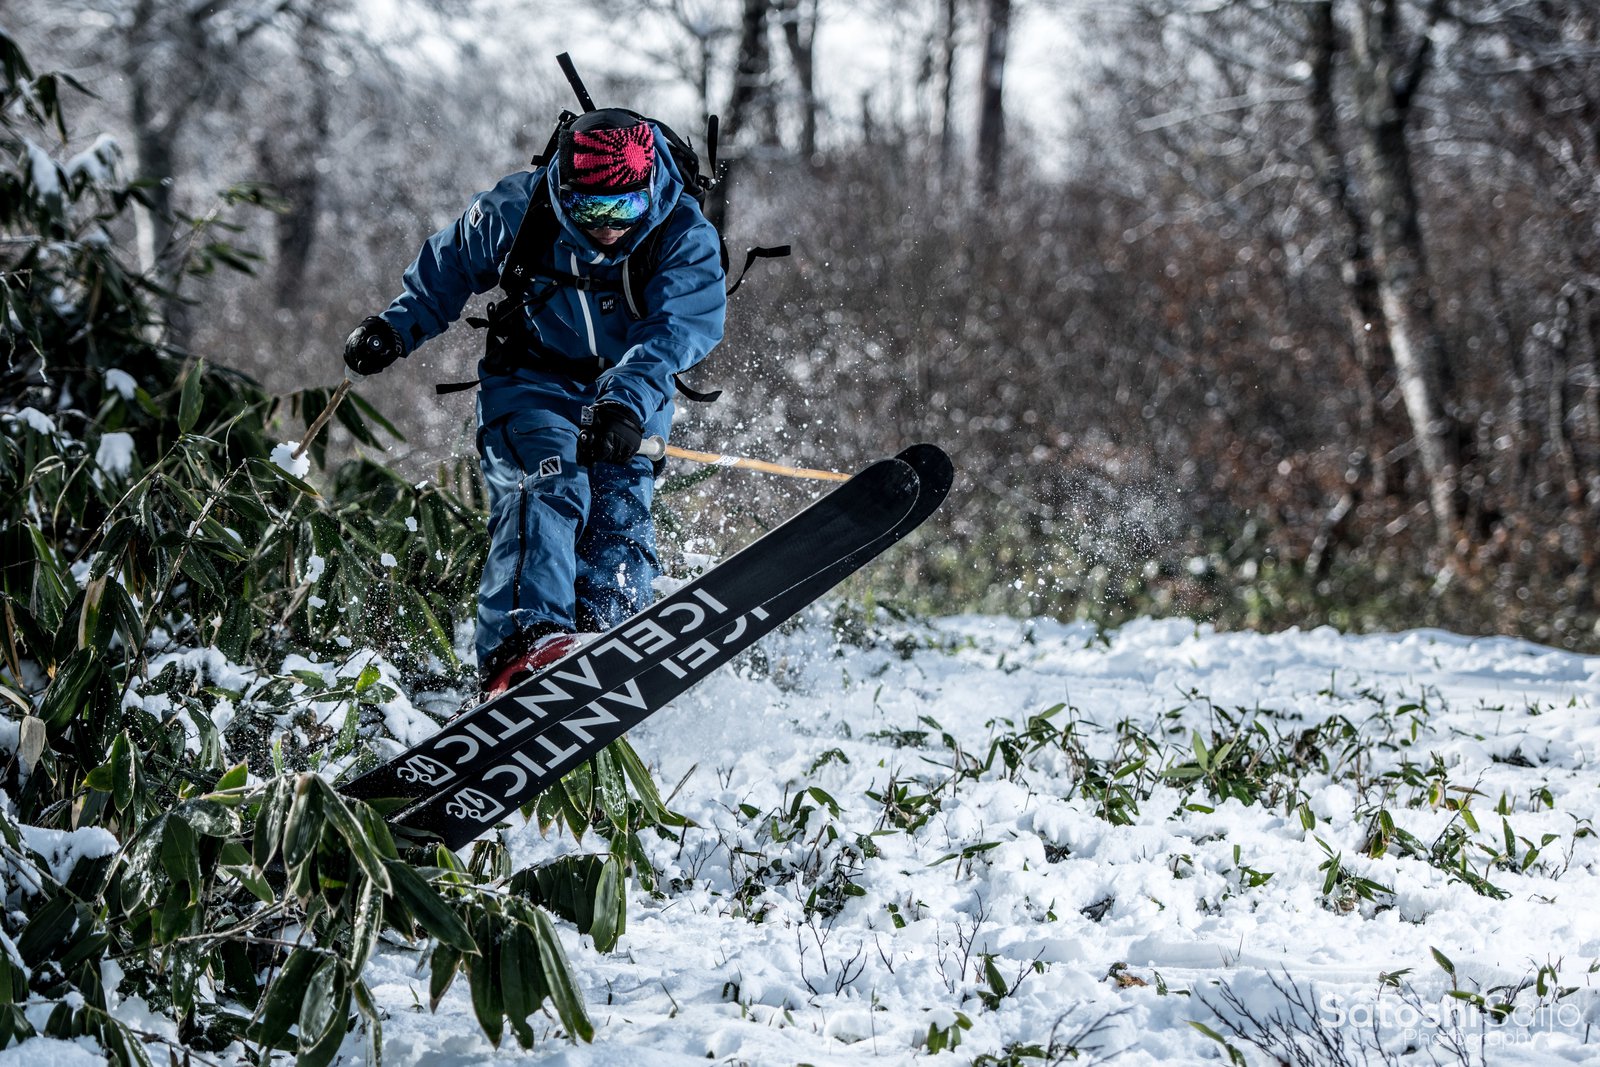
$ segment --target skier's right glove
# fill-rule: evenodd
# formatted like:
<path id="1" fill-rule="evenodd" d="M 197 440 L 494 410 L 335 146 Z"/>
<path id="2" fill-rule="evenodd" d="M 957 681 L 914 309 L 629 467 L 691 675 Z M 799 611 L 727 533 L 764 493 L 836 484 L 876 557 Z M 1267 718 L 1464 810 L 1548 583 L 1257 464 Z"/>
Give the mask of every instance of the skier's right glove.
<path id="1" fill-rule="evenodd" d="M 586 415 L 586 421 L 580 433 L 577 449 L 577 462 L 583 466 L 591 466 L 597 462 L 620 465 L 627 464 L 638 454 L 642 439 L 642 426 L 632 411 L 623 404 L 613 401 L 603 401 L 596 404 Z"/>
<path id="2" fill-rule="evenodd" d="M 358 376 L 366 376 L 381 372 L 405 354 L 399 332 L 383 318 L 368 315 L 347 337 L 344 352 L 344 360 L 348 368 Z"/>

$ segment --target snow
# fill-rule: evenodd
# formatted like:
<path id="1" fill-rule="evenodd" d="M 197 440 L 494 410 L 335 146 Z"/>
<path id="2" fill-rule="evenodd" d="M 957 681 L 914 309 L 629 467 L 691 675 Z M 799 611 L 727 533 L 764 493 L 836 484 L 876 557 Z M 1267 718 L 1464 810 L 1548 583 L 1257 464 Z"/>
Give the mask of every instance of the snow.
<path id="1" fill-rule="evenodd" d="M 107 387 L 118 394 L 125 401 L 130 401 L 135 398 L 137 390 L 137 383 L 131 375 L 121 369 L 111 369 L 106 372 L 105 381 Z"/>
<path id="2" fill-rule="evenodd" d="M 627 934 L 608 956 L 564 927 L 564 939 L 598 1030 L 592 1047 L 551 1043 L 516 1060 L 578 1067 L 695 1062 L 909 1064 L 926 1055 L 927 1034 L 970 1020 L 950 1063 L 1051 1040 L 1126 1064 L 1227 1061 L 1221 1046 L 1188 1024 L 1193 1019 L 1220 1031 L 1225 992 L 1262 1016 L 1285 1009 L 1292 982 L 1317 1021 L 1353 1044 L 1378 1021 L 1387 1050 L 1407 1062 L 1435 1062 L 1442 1033 L 1460 1030 L 1495 1063 L 1589 1062 L 1600 987 L 1588 970 L 1600 957 L 1596 838 L 1582 833 L 1600 811 L 1591 753 L 1600 751 L 1600 661 L 1509 639 L 1472 639 L 1435 631 L 1356 637 L 1328 631 L 1224 635 L 1186 621 L 1142 621 L 1105 636 L 1088 626 L 967 616 L 902 630 L 872 647 L 836 646 L 817 616 L 735 670 L 725 670 L 630 735 L 666 791 L 684 780 L 671 805 L 694 821 L 680 842 L 645 836 L 663 880 L 659 898 L 632 886 Z M 1287 756 L 1308 730 L 1323 730 L 1291 801 L 1247 802 L 1157 781 L 1124 826 L 1107 821 L 1085 787 L 1085 758 L 1131 764 L 1133 737 L 1149 738 L 1151 769 L 1191 760 L 1195 730 L 1213 750 L 1223 722 L 1267 732 L 1262 760 Z M 1501 796 L 1518 838 L 1554 837 L 1528 871 L 1486 869 L 1505 899 L 1479 895 L 1442 868 L 1392 850 L 1372 859 L 1361 850 L 1378 802 L 1426 847 L 1461 817 L 1383 774 L 1438 768 L 1452 798 L 1470 796 L 1481 828 L 1468 863 L 1485 873 L 1484 848 L 1502 838 Z M 491 1056 L 459 984 L 434 1015 L 400 1010 L 427 993 L 414 953 L 387 950 L 368 973 L 377 997 L 397 1008 L 385 1025 L 386 1060 L 397 1064 L 474 1063 Z M 1507 1023 L 1490 1024 L 1451 992 L 1433 949 L 1453 960 L 1461 989 L 1514 986 L 1548 963 L 1575 992 L 1558 1001 L 1524 988 Z M 981 764 L 992 744 L 1060 703 L 1048 722 L 1072 729 L 1082 746 L 1043 745 L 1008 774 L 1003 759 L 952 784 L 950 767 Z M 940 799 L 911 833 L 895 827 L 878 800 L 896 783 Z M 1328 857 L 1320 838 L 1351 873 L 1387 888 L 1374 900 L 1321 894 Z M 572 852 L 572 840 L 519 826 L 508 833 L 519 865 Z M 833 915 L 805 908 L 823 873 L 839 873 L 856 886 Z M 986 1008 L 986 955 L 1009 992 Z M 1380 985 L 1380 975 L 1404 972 L 1401 992 Z M 791 825 L 797 799 L 814 810 Z M 865 839 L 877 855 L 846 851 Z M 808 787 L 838 803 L 837 816 Z"/>
<path id="3" fill-rule="evenodd" d="M 56 424 L 51 417 L 33 407 L 25 407 L 14 413 L 7 413 L 7 418 L 12 418 L 25 424 L 33 431 L 42 435 L 52 435 L 56 433 Z"/>
<path id="4" fill-rule="evenodd" d="M 24 138 L 24 145 L 28 153 L 30 162 L 30 179 L 39 199 L 47 200 L 61 196 L 61 173 L 54 161 L 43 148 Z"/>
<path id="5" fill-rule="evenodd" d="M 90 1038 L 80 1038 L 70 1041 L 41 1036 L 4 1050 L 0 1050 L 0 1067 L 105 1067 L 106 1059 Z"/>
<path id="6" fill-rule="evenodd" d="M 22 825 L 20 829 L 22 839 L 28 848 L 39 855 L 46 863 L 51 877 L 58 882 L 65 882 L 80 859 L 94 859 L 114 854 L 120 846 L 114 835 L 100 828 L 84 827 L 71 831 L 52 830 Z"/>
<path id="7" fill-rule="evenodd" d="M 564 922 L 557 925 L 597 1030 L 593 1045 L 567 1044 L 552 1016 L 535 1017 L 536 1049 L 489 1048 L 462 980 L 428 1013 L 426 956 L 386 943 L 365 974 L 385 1017 L 385 1063 L 402 1067 L 508 1062 L 579 1067 L 699 1063 L 912 1065 L 929 1056 L 929 1036 L 959 1041 L 946 1063 L 1056 1043 L 1052 1060 L 1141 1064 L 1228 1062 L 1224 1048 L 1190 1023 L 1228 1034 L 1221 1016 L 1285 1014 L 1351 1048 L 1374 1033 L 1398 1063 L 1458 1062 L 1444 1041 L 1462 1040 L 1493 1064 L 1591 1063 L 1600 1017 L 1599 839 L 1591 832 L 1600 810 L 1600 660 L 1506 638 L 1475 639 L 1433 630 L 1351 637 L 1326 628 L 1277 634 L 1223 633 L 1183 620 L 1144 620 L 1107 633 L 1085 624 L 970 616 L 884 626 L 869 639 L 841 643 L 821 608 L 779 634 L 634 730 L 629 738 L 690 825 L 677 839 L 644 833 L 660 892 L 630 885 L 627 931 L 605 955 Z M 371 663 L 400 695 L 381 709 L 392 749 L 432 730 L 388 664 L 364 650 L 335 665 L 291 655 L 281 668 L 346 678 Z M 1248 749 L 1258 788 L 1224 795 L 1192 778 L 1198 739 L 1214 762 L 1230 739 Z M 518 866 L 604 845 L 519 824 L 504 832 Z M 173 654 L 213 684 L 243 691 L 255 680 L 212 649 Z M 108 834 L 86 830 L 28 842 L 49 858 L 111 847 Z M 1492 1023 L 1451 989 L 1514 1000 L 1506 1022 Z M 1461 870 L 1428 855 L 1462 833 L 1466 871 L 1490 891 L 1476 892 Z M 1421 848 L 1368 847 L 1381 813 Z M 1531 981 L 1547 966 L 1565 995 L 1539 995 Z M 154 1025 L 146 1007 L 130 1001 L 117 1014 Z M 129 697 L 161 715 L 164 697 L 141 697 L 134 682 Z M 1517 857 L 1494 862 L 1510 826 Z M 344 1047 L 346 1062 L 359 1062 L 359 1027 Z M 32 1041 L 42 1057 L 79 1051 Z M 1323 893 L 1334 856 L 1340 877 Z"/>
<path id="8" fill-rule="evenodd" d="M 310 470 L 310 460 L 309 453 L 295 454 L 299 447 L 299 442 L 288 441 L 280 443 L 273 448 L 270 457 L 272 463 L 294 477 L 303 479 Z"/>
<path id="9" fill-rule="evenodd" d="M 131 434 L 124 432 L 107 432 L 102 435 L 96 453 L 96 465 L 105 473 L 115 477 L 126 477 L 131 471 L 135 453 L 134 440 Z"/>
<path id="10" fill-rule="evenodd" d="M 119 143 L 109 135 L 101 133 L 89 147 L 69 159 L 63 168 L 69 177 L 75 179 L 80 176 L 97 185 L 107 185 L 114 181 L 122 153 Z"/>

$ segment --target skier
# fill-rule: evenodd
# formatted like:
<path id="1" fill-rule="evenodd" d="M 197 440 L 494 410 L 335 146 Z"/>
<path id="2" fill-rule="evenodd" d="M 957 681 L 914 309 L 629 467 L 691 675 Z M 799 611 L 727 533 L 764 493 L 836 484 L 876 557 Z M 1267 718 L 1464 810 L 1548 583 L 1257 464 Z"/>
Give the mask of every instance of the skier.
<path id="1" fill-rule="evenodd" d="M 650 509 L 656 470 L 638 451 L 646 435 L 668 436 L 673 415 L 674 377 L 702 360 L 722 338 L 726 300 L 719 237 L 690 195 L 658 125 L 620 108 L 588 111 L 561 131 L 554 160 L 508 176 L 473 200 L 460 219 L 431 236 L 404 275 L 404 290 L 382 314 L 365 318 L 347 338 L 344 362 L 357 377 L 379 372 L 448 328 L 472 295 L 493 289 L 526 213 L 550 209 L 558 222 L 553 247 L 538 254 L 535 283 L 509 316 L 491 323 L 487 354 L 479 365 L 477 445 L 489 497 L 490 548 L 478 591 L 476 650 L 485 700 L 571 649 L 573 631 L 606 631 L 649 603 L 659 568 Z M 651 243 L 655 264 L 644 285 L 642 318 L 633 318 L 620 290 L 627 259 L 659 227 Z"/>

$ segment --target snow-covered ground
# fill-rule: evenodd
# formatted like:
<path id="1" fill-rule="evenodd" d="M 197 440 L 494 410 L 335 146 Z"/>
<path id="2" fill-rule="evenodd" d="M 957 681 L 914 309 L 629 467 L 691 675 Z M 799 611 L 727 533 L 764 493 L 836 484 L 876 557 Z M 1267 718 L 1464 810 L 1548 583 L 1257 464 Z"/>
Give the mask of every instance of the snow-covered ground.
<path id="1" fill-rule="evenodd" d="M 818 609 L 635 730 L 630 739 L 691 826 L 674 837 L 645 833 L 660 879 L 654 892 L 631 885 L 627 931 L 609 954 L 564 924 L 561 933 L 597 1029 L 593 1045 L 569 1044 L 553 1017 L 541 1021 L 536 1049 L 490 1048 L 460 980 L 430 1014 L 426 947 L 386 946 L 366 977 L 386 1012 L 383 1061 L 395 1067 L 462 1067 L 485 1063 L 610 1067 L 946 1062 L 1015 1067 L 1068 1062 L 1581 1063 L 1600 1061 L 1600 847 L 1593 830 L 1600 804 L 1600 661 L 1510 639 L 1469 639 L 1438 631 L 1358 637 L 1336 633 L 1220 634 L 1184 621 L 1143 621 L 1106 634 L 1088 626 L 979 617 L 870 625 Z M 0 1052 L 0 1067 L 71 1067 L 105 1062 L 92 1043 L 37 1038 Z M 72 834 L 24 833 L 51 870 L 114 845 L 92 828 Z M 517 825 L 507 837 L 519 866 L 604 844 Z M 389 734 L 413 742 L 430 723 L 401 695 L 381 710 Z M 117 1012 L 142 1031 L 177 1035 L 135 998 Z M 214 650 L 184 653 L 220 685 L 233 669 Z M 338 1062 L 361 1063 L 363 1036 L 353 1032 Z M 283 669 L 318 667 L 295 656 Z"/>
<path id="2" fill-rule="evenodd" d="M 1279 1028 L 1316 1062 L 1398 1059 L 1423 1063 L 1588 1063 L 1600 1052 L 1600 886 L 1593 823 L 1600 808 L 1600 661 L 1509 639 L 1468 639 L 1437 631 L 1353 638 L 1330 631 L 1224 635 L 1181 621 L 1144 621 L 1104 635 L 1088 627 L 976 617 L 950 618 L 840 644 L 817 616 L 650 720 L 630 738 L 693 825 L 676 840 L 651 838 L 661 892 L 631 888 L 628 930 L 606 956 L 566 927 L 563 935 L 597 1029 L 593 1045 L 573 1046 L 547 1021 L 537 1050 L 489 1049 L 459 982 L 435 1015 L 428 1012 L 425 956 L 395 948 L 375 960 L 368 978 L 392 1015 L 385 1025 L 385 1062 L 433 1067 L 499 1062 L 591 1067 L 616 1065 L 909 1063 L 959 1039 L 943 1061 L 995 1064 L 1228 1062 L 1224 1039 L 1257 1063 L 1264 1055 L 1227 1026 Z M 513 832 L 517 859 L 532 863 L 575 847 L 528 826 Z"/>

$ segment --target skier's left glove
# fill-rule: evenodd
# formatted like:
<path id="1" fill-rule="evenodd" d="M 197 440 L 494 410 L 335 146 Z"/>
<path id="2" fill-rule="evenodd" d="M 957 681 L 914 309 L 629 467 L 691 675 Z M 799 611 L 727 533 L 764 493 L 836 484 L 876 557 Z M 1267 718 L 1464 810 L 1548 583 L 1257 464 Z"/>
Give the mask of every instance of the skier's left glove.
<path id="1" fill-rule="evenodd" d="M 347 367 L 357 378 L 380 373 L 406 353 L 397 329 L 379 316 L 367 316 L 349 335 L 345 343 L 344 359 Z"/>
<path id="2" fill-rule="evenodd" d="M 642 425 L 630 409 L 623 404 L 612 401 L 601 401 L 585 412 L 585 424 L 580 432 L 577 449 L 577 462 L 584 467 L 595 463 L 626 464 L 637 455 L 643 439 Z"/>

